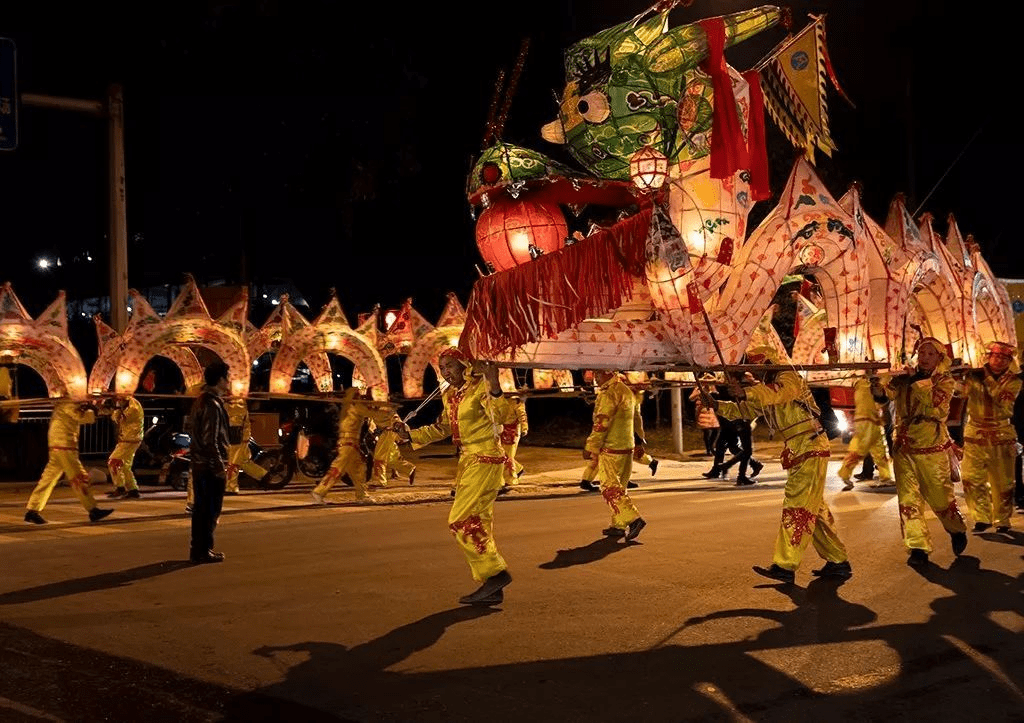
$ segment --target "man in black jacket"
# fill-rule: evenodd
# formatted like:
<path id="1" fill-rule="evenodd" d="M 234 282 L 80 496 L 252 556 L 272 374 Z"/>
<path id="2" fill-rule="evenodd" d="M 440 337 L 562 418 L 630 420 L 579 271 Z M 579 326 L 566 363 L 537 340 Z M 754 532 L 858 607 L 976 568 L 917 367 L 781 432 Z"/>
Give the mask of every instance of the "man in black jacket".
<path id="1" fill-rule="evenodd" d="M 226 485 L 228 454 L 228 417 L 222 398 L 228 390 L 228 366 L 221 360 L 208 365 L 204 371 L 205 387 L 193 404 L 190 417 L 191 440 L 190 455 L 195 499 L 191 519 L 190 561 L 196 564 L 224 561 L 224 554 L 213 550 L 213 534 L 222 508 Z"/>

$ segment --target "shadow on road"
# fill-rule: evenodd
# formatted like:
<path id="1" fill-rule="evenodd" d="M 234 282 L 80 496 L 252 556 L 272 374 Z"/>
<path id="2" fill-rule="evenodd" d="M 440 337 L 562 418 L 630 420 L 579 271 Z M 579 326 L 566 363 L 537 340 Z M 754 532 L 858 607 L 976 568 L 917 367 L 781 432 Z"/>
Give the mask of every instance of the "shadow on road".
<path id="1" fill-rule="evenodd" d="M 212 685 L 144 663 L 95 652 L 0 623 L 0 719 L 13 702 L 50 715 L 78 720 L 114 719 L 264 721 L 553 721 L 636 720 L 664 721 L 745 720 L 948 720 L 952 710 L 970 710 L 972 717 L 986 722 L 1019 721 L 1023 709 L 1024 635 L 1018 621 L 1005 628 L 998 620 L 1020 612 L 1024 574 L 1013 576 L 982 568 L 977 558 L 962 556 L 947 570 L 933 565 L 919 571 L 924 580 L 952 593 L 931 603 L 933 614 L 926 622 L 877 625 L 874 610 L 842 598 L 839 581 L 813 580 L 805 589 L 794 585 L 777 587 L 792 603 L 783 610 L 751 607 L 717 611 L 682 621 L 677 629 L 646 649 L 471 667 L 454 658 L 441 670 L 394 670 L 405 660 L 436 645 L 453 624 L 472 624 L 471 645 L 502 646 L 501 626 L 482 619 L 499 612 L 492 608 L 459 607 L 434 613 L 352 647 L 329 641 L 308 641 L 257 648 L 252 653 L 278 662 L 282 680 L 251 691 Z M 887 646 L 896 662 L 877 669 L 841 665 L 842 656 L 859 654 L 865 644 Z M 774 623 L 748 638 L 733 621 L 752 617 Z M 849 678 L 830 678 L 829 670 L 841 671 Z M 712 643 L 673 643 L 684 638 Z M 292 665 L 295 652 L 304 657 Z"/>
<path id="2" fill-rule="evenodd" d="M 128 585 L 136 581 L 169 573 L 191 566 L 187 560 L 174 560 L 149 564 L 121 571 L 100 574 L 87 577 L 56 582 L 40 586 L 0 594 L 0 606 L 33 602 Z"/>
<path id="3" fill-rule="evenodd" d="M 622 544 L 619 540 L 607 537 L 602 537 L 584 546 L 563 550 L 558 550 L 554 559 L 548 562 L 542 563 L 538 567 L 542 569 L 558 569 L 591 563 L 603 559 L 616 552 L 633 546 L 633 544 Z"/>

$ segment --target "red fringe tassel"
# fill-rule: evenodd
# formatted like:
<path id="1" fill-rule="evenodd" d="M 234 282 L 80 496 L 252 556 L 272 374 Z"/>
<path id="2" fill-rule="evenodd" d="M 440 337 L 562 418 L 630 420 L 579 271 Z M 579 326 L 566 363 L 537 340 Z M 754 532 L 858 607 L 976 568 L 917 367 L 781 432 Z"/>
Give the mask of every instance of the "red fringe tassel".
<path id="1" fill-rule="evenodd" d="M 645 248 L 651 214 L 650 207 L 557 252 L 546 254 L 528 263 L 476 280 L 467 307 L 467 318 L 459 346 L 479 357 L 487 357 L 547 338 L 574 327 L 587 318 L 599 316 L 620 306 L 632 297 L 633 277 L 643 277 Z"/>

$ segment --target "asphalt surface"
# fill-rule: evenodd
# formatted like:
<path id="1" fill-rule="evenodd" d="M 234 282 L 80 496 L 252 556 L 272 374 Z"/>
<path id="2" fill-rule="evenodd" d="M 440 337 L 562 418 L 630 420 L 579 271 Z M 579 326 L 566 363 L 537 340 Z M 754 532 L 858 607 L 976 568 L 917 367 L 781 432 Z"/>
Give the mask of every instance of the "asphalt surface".
<path id="1" fill-rule="evenodd" d="M 949 720 L 1021 721 L 1024 708 L 1024 610 L 1022 599 L 1024 534 L 972 534 L 966 554 L 955 559 L 935 518 L 930 521 L 936 549 L 926 570 L 906 566 L 893 489 L 843 491 L 834 473 L 843 449 L 835 442 L 826 494 L 854 566 L 849 582 L 819 580 L 809 573 L 821 563 L 809 547 L 795 585 L 777 584 L 753 574 L 751 565 L 769 563 L 785 481 L 770 442 L 757 449 L 768 464 L 752 488 L 700 477 L 710 464 L 701 454 L 664 458 L 655 477 L 637 465 L 634 498 L 649 525 L 630 545 L 601 537 L 609 513 L 599 495 L 578 490 L 579 450 L 523 447 L 520 457 L 528 470 L 515 489 L 495 506 L 496 537 L 514 578 L 501 607 L 468 609 L 455 601 L 475 586 L 445 526 L 453 456 L 437 444 L 420 451 L 416 484 L 374 490 L 372 503 L 360 504 L 342 487 L 326 506 L 313 506 L 306 480 L 272 493 L 249 491 L 226 500 L 216 545 L 228 555 L 224 564 L 195 566 L 186 563 L 188 528 L 183 493 L 145 486 L 142 500 L 112 501 L 113 516 L 91 525 L 67 488 L 59 488 L 44 513 L 51 523 L 36 527 L 20 521 L 30 485 L 0 485 L 0 720 L 231 721 L 290 720 L 424 721 Z"/>

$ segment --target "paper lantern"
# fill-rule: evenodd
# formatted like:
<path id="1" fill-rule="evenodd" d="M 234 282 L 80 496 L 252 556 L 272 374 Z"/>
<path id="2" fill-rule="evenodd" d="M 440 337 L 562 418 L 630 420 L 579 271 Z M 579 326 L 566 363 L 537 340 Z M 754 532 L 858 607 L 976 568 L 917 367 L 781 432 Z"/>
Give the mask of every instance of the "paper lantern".
<path id="1" fill-rule="evenodd" d="M 566 221 L 557 205 L 532 202 L 527 200 L 501 197 L 481 214 L 476 224 L 476 237 L 478 248 L 483 258 L 494 271 L 509 270 L 538 256 L 562 248 L 568 233 Z"/>
<path id="2" fill-rule="evenodd" d="M 645 146 L 632 155 L 629 165 L 631 178 L 634 184 L 641 190 L 657 190 L 663 185 L 667 176 L 668 160 L 666 156 L 651 146 Z"/>

